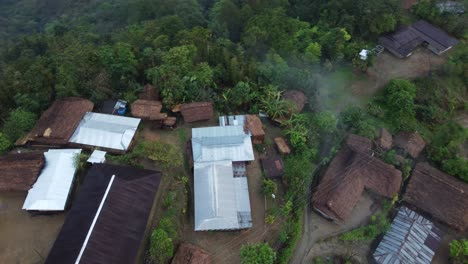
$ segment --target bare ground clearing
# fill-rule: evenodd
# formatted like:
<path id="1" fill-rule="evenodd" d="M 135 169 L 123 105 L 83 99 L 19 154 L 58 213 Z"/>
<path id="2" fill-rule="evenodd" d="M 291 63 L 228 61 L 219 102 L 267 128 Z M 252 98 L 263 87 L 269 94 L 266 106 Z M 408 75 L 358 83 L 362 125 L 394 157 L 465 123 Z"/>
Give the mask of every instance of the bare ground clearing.
<path id="1" fill-rule="evenodd" d="M 47 215 L 33 216 L 28 212 L 21 209 L 28 192 L 4 192 L 0 194 L 0 263 L 16 264 L 30 264 L 43 263 L 49 252 L 64 222 L 66 214 L 62 213 L 54 215 Z"/>

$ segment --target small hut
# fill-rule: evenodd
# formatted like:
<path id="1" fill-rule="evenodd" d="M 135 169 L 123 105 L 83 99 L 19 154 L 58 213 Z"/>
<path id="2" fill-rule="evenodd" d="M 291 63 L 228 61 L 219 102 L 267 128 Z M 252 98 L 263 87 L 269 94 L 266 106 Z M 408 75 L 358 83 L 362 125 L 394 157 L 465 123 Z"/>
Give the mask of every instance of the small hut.
<path id="1" fill-rule="evenodd" d="M 267 177 L 273 179 L 279 179 L 283 176 L 284 170 L 284 165 L 281 156 L 272 148 L 270 148 L 267 155 L 265 156 L 260 158 L 261 164 L 266 176 Z"/>
<path id="2" fill-rule="evenodd" d="M 172 264 L 207 264 L 212 263 L 212 259 L 211 257 L 206 251 L 199 247 L 186 243 L 182 243 L 179 247 L 171 263 Z"/>
<path id="3" fill-rule="evenodd" d="M 159 98 L 158 93 L 155 87 L 150 84 L 146 84 L 143 88 L 143 90 L 138 96 L 139 99 L 146 100 L 156 100 L 156 102 Z"/>
<path id="4" fill-rule="evenodd" d="M 296 113 L 300 113 L 303 109 L 307 101 L 307 98 L 303 91 L 297 90 L 287 90 L 287 91 L 283 93 L 283 99 L 292 102 L 295 107 L 294 109 L 291 109 L 291 112 Z"/>
<path id="5" fill-rule="evenodd" d="M 289 147 L 284 138 L 280 137 L 276 137 L 275 139 L 274 137 L 274 141 L 277 147 L 279 152 L 284 155 L 290 154 L 291 151 Z"/>
<path id="6" fill-rule="evenodd" d="M 131 106 L 131 110 L 132 116 L 139 118 L 158 121 L 166 119 L 168 114 L 162 113 L 161 114 L 162 104 L 160 101 L 149 100 L 137 99 Z"/>
<path id="7" fill-rule="evenodd" d="M 1 173 L 0 180 L 0 191 L 28 191 L 36 181 L 44 165 L 45 161 L 44 154 L 41 152 L 32 152 L 30 153 L 9 154 L 0 157 L 0 169 Z"/>
<path id="8" fill-rule="evenodd" d="M 377 143 L 379 147 L 385 150 L 389 150 L 391 149 L 393 144 L 393 140 L 392 136 L 387 129 L 383 128 L 381 128 L 379 132 L 379 136 L 377 140 Z"/>
<path id="9" fill-rule="evenodd" d="M 182 115 L 185 121 L 189 123 L 198 121 L 207 120 L 211 119 L 213 116 L 213 104 L 210 102 L 194 102 L 196 103 L 183 104 L 180 109 Z"/>
<path id="10" fill-rule="evenodd" d="M 394 140 L 395 145 L 399 148 L 400 148 L 410 155 L 414 159 L 418 157 L 425 147 L 426 145 L 425 141 L 421 137 L 418 132 L 399 132 L 401 133 L 397 134 Z"/>
<path id="11" fill-rule="evenodd" d="M 254 144 L 262 144 L 264 141 L 265 136 L 265 132 L 263 129 L 263 125 L 260 119 L 257 115 L 246 115 L 246 117 L 244 127 L 245 130 L 250 132 L 251 133 L 252 141 Z"/>

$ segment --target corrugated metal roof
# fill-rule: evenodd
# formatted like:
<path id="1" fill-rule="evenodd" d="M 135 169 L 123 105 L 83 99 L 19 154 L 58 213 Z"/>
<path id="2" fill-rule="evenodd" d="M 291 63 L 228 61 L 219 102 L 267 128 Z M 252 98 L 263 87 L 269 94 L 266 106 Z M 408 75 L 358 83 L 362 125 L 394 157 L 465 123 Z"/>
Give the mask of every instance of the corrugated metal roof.
<path id="1" fill-rule="evenodd" d="M 232 161 L 226 161 L 206 162 L 198 162 L 194 164 L 194 178 L 195 208 L 195 231 L 220 230 L 227 230 L 247 228 L 252 226 L 250 204 L 247 181 L 247 177 L 234 178 L 233 172 Z"/>
<path id="2" fill-rule="evenodd" d="M 122 150 L 124 151 L 128 149 L 135 134 L 141 119 L 137 118 L 124 117 L 120 116 L 88 112 L 83 118 L 70 140 L 70 142 L 87 145 L 111 149 Z"/>
<path id="3" fill-rule="evenodd" d="M 401 207 L 393 221 L 390 229 L 385 235 L 373 254 L 374 259 L 377 263 L 390 264 L 403 264 L 407 263 L 430 264 L 442 238 L 442 233 L 433 223 L 411 210 L 405 207 Z"/>
<path id="4" fill-rule="evenodd" d="M 243 126 L 245 122 L 246 118 L 246 116 L 244 115 L 235 115 L 231 116 L 220 116 L 219 118 L 219 122 L 220 126 Z"/>
<path id="5" fill-rule="evenodd" d="M 216 127 L 194 128 L 192 130 L 192 146 L 194 162 L 202 162 L 226 160 L 235 161 L 249 161 L 254 160 L 254 154 L 251 140 L 249 135 L 245 133 L 242 126 L 226 126 L 222 127 Z"/>
<path id="6" fill-rule="evenodd" d="M 76 171 L 75 156 L 81 153 L 81 149 L 61 149 L 59 150 L 50 150 L 45 153 L 46 164 L 37 181 L 29 191 L 23 206 L 23 209 L 27 210 L 50 211 L 60 211 L 64 210 L 70 191 Z"/>
<path id="7" fill-rule="evenodd" d="M 105 157 L 106 153 L 105 151 L 95 150 L 94 150 L 91 155 L 88 159 L 87 162 L 93 163 L 104 163 L 106 159 Z"/>

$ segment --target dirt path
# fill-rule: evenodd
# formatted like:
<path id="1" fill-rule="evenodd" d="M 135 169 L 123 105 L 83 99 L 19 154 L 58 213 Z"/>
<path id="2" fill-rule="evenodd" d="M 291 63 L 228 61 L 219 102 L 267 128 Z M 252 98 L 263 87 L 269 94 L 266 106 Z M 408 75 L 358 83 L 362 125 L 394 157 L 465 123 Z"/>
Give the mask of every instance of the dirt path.
<path id="1" fill-rule="evenodd" d="M 57 215 L 45 216 L 32 216 L 27 212 L 21 209 L 27 193 L 25 192 L 5 192 L 0 194 L 0 263 L 17 264 L 30 264 L 43 263 L 49 252 L 64 222 L 66 214 L 62 213 Z"/>
<path id="2" fill-rule="evenodd" d="M 308 207 L 304 216 L 304 221 L 303 234 L 297 245 L 296 250 L 290 263 L 295 264 L 308 263 L 314 256 L 318 256 L 314 246 L 317 242 L 355 228 L 368 221 L 368 220 L 372 213 L 371 208 L 374 202 L 370 195 L 365 193 L 361 198 L 357 205 L 354 209 L 350 218 L 344 225 L 339 225 L 326 220 L 313 211 Z"/>

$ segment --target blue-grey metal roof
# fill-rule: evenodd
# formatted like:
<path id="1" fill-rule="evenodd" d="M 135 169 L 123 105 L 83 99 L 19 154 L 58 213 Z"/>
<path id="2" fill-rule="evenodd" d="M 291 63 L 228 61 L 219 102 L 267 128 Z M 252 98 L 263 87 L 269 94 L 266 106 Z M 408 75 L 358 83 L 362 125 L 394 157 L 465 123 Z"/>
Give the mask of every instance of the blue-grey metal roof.
<path id="1" fill-rule="evenodd" d="M 429 220 L 411 210 L 406 207 L 401 207 L 393 221 L 389 231 L 385 235 L 373 254 L 373 257 L 376 263 L 389 264 L 430 264 L 435 253 L 440 244 L 442 237 L 441 231 Z"/>
<path id="2" fill-rule="evenodd" d="M 194 162 L 203 162 L 227 160 L 234 161 L 249 161 L 254 160 L 254 154 L 251 140 L 249 135 L 245 133 L 242 126 L 226 126 L 222 127 L 215 127 L 193 128 L 192 131 L 192 149 Z"/>

